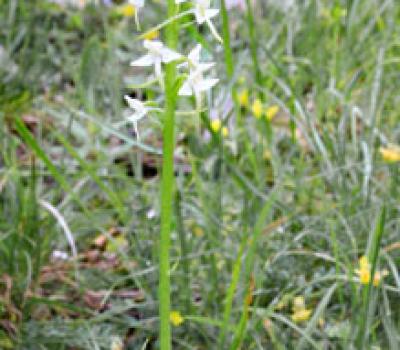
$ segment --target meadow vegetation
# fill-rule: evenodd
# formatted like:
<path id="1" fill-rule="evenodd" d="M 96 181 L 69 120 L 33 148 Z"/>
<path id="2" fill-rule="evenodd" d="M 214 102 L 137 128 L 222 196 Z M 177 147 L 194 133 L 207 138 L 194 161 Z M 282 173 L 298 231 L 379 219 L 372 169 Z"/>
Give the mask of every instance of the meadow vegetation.
<path id="1" fill-rule="evenodd" d="M 183 1 L 159 0 L 101 1 L 0 0 L 0 349 L 44 350 L 201 349 L 344 349 L 399 349 L 400 343 L 400 253 L 399 188 L 400 140 L 400 3 L 396 0 L 245 0 Z M 200 4 L 215 13 L 201 12 Z"/>

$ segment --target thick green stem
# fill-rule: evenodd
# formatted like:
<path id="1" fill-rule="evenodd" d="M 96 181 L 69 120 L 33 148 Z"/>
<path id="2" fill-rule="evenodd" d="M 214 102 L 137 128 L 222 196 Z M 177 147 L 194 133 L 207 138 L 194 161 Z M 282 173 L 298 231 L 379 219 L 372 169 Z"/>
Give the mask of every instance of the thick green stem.
<path id="1" fill-rule="evenodd" d="M 176 77 L 176 63 L 168 63 L 165 68 L 165 110 L 163 136 L 163 155 L 162 172 L 161 195 L 161 226 L 159 252 L 159 306 L 160 328 L 160 350 L 171 350 L 171 331 L 169 318 L 170 316 L 170 277 L 169 273 L 170 267 L 170 243 L 171 221 L 173 203 L 174 169 L 173 152 L 174 154 L 174 134 L 175 112 L 177 97 L 177 92 L 175 87 Z M 177 45 L 177 26 L 175 21 L 171 21 L 166 28 L 165 32 L 166 36 L 166 43 L 169 48 L 175 49 Z M 176 13 L 176 6 L 174 0 L 168 0 L 168 19 L 171 19 Z"/>

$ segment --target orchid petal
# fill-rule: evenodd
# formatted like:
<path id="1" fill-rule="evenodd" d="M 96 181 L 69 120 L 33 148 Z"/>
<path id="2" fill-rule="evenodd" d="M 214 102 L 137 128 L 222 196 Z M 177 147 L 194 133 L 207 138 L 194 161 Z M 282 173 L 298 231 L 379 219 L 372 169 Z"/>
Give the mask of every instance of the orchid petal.
<path id="1" fill-rule="evenodd" d="M 180 59 L 182 56 L 178 53 L 168 48 L 163 48 L 161 51 L 162 57 L 162 61 L 165 63 L 167 63 Z"/>
<path id="2" fill-rule="evenodd" d="M 178 93 L 179 96 L 191 96 L 193 95 L 193 91 L 188 81 L 186 80 L 181 87 Z"/>
<path id="3" fill-rule="evenodd" d="M 196 90 L 200 91 L 201 92 L 206 91 L 210 89 L 216 85 L 219 81 L 219 79 L 204 79 L 203 81 L 199 82 L 197 86 L 196 85 Z"/>
<path id="4" fill-rule="evenodd" d="M 150 66 L 154 64 L 154 56 L 150 54 L 146 54 L 138 59 L 131 62 L 130 65 L 132 66 L 143 67 Z"/>

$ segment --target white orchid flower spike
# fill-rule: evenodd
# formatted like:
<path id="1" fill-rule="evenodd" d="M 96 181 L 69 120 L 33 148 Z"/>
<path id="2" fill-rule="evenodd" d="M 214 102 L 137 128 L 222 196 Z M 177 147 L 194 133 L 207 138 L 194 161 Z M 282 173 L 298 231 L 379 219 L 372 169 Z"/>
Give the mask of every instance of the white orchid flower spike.
<path id="1" fill-rule="evenodd" d="M 164 46 L 164 44 L 160 41 L 144 40 L 143 45 L 148 51 L 148 53 L 140 58 L 130 63 L 131 66 L 142 67 L 150 66 L 154 65 L 155 69 L 155 74 L 161 85 L 163 88 L 162 63 L 169 63 L 176 60 L 182 58 L 182 55 Z"/>
<path id="2" fill-rule="evenodd" d="M 134 112 L 134 113 L 130 115 L 126 118 L 127 122 L 131 122 L 133 126 L 138 140 L 140 139 L 140 137 L 138 127 L 138 121 L 145 117 L 150 110 L 150 108 L 146 107 L 143 102 L 137 99 L 131 98 L 130 96 L 126 95 L 124 97 L 129 106 Z"/>
<path id="3" fill-rule="evenodd" d="M 211 0 L 192 0 L 193 4 L 194 4 L 194 8 L 193 12 L 196 19 L 197 24 L 202 25 L 200 24 L 206 23 L 210 29 L 211 32 L 216 39 L 221 43 L 223 42 L 222 38 L 221 38 L 211 20 L 214 17 L 219 14 L 219 9 L 214 9 L 210 8 L 211 4 Z M 175 0 L 176 5 L 188 1 L 186 0 Z"/>
<path id="4" fill-rule="evenodd" d="M 138 11 L 139 13 L 139 9 L 143 8 L 145 3 L 145 0 L 128 0 L 128 3 L 134 6 L 135 8 L 135 19 L 136 25 L 138 30 L 140 30 L 140 25 Z"/>

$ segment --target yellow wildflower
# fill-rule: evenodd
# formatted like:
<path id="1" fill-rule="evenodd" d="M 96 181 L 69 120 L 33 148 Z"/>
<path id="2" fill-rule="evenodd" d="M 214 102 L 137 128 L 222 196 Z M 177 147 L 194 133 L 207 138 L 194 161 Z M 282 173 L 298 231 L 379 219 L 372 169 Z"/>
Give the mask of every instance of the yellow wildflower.
<path id="1" fill-rule="evenodd" d="M 227 128 L 227 127 L 224 126 L 223 127 L 220 119 L 215 119 L 211 121 L 211 128 L 214 133 L 219 133 L 222 126 L 222 136 L 226 137 L 227 135 L 228 137 L 229 132 Z"/>
<path id="2" fill-rule="evenodd" d="M 370 265 L 367 257 L 365 255 L 363 256 L 359 259 L 359 264 L 361 269 L 370 269 Z"/>
<path id="3" fill-rule="evenodd" d="M 369 284 L 370 280 L 370 270 L 368 269 L 359 269 L 361 270 L 356 270 L 356 273 L 359 275 L 360 283 L 365 285 Z"/>
<path id="4" fill-rule="evenodd" d="M 305 309 L 305 301 L 303 296 L 298 296 L 294 298 L 293 303 L 293 311 L 298 311 L 304 309 Z"/>
<path id="5" fill-rule="evenodd" d="M 309 319 L 312 313 L 312 310 L 308 309 L 303 309 L 298 311 L 297 311 L 292 314 L 291 318 L 294 322 L 298 323 L 306 321 Z"/>
<path id="6" fill-rule="evenodd" d="M 142 35 L 143 39 L 148 40 L 153 40 L 158 38 L 160 34 L 161 33 L 157 30 L 152 30 Z"/>
<path id="7" fill-rule="evenodd" d="M 238 100 L 241 107 L 248 107 L 249 105 L 249 94 L 247 89 L 243 89 L 238 95 Z"/>
<path id="8" fill-rule="evenodd" d="M 371 279 L 371 267 L 367 257 L 366 256 L 362 256 L 359 260 L 359 269 L 356 269 L 355 272 L 358 276 L 359 278 L 359 282 L 364 285 L 366 285 L 370 283 Z M 373 286 L 377 287 L 380 283 L 383 278 L 388 275 L 388 271 L 386 270 L 382 270 L 384 271 L 376 271 L 373 278 L 372 282 Z"/>
<path id="9" fill-rule="evenodd" d="M 292 312 L 291 319 L 295 322 L 302 322 L 307 321 L 310 317 L 312 313 L 312 309 L 307 309 L 305 305 L 305 301 L 303 296 L 298 296 L 294 298 L 293 303 L 292 309 L 293 313 Z"/>
<path id="10" fill-rule="evenodd" d="M 171 311 L 170 316 L 170 322 L 175 326 L 179 326 L 184 322 L 184 318 L 182 316 L 179 311 Z"/>
<path id="11" fill-rule="evenodd" d="M 133 17 L 135 15 L 136 9 L 132 4 L 124 4 L 126 5 L 122 5 L 119 9 L 119 13 L 123 16 L 126 17 Z"/>
<path id="12" fill-rule="evenodd" d="M 263 107 L 262 103 L 260 99 L 255 99 L 252 105 L 252 112 L 257 119 L 261 118 L 261 117 L 263 114 Z"/>
<path id="13" fill-rule="evenodd" d="M 276 116 L 279 111 L 279 106 L 275 105 L 272 105 L 266 109 L 265 114 L 266 118 L 270 121 Z"/>
<path id="14" fill-rule="evenodd" d="M 355 272 L 358 275 L 360 283 L 366 285 L 370 283 L 370 273 L 371 275 L 370 269 L 370 265 L 367 257 L 366 256 L 362 256 L 359 260 L 359 269 L 356 269 Z"/>
<path id="15" fill-rule="evenodd" d="M 380 151 L 381 154 L 384 161 L 390 163 L 400 162 L 400 148 L 399 146 L 391 145 L 392 146 L 385 147 L 381 147 L 379 151 Z"/>

